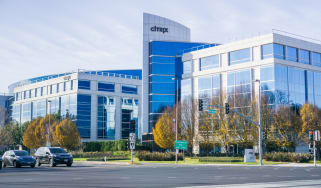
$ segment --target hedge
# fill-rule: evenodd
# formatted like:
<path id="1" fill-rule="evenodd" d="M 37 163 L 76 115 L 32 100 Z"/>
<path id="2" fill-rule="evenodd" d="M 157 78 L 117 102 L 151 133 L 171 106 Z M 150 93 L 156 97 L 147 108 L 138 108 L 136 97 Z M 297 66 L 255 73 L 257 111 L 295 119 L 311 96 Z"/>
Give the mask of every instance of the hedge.
<path id="1" fill-rule="evenodd" d="M 166 153 L 154 152 L 148 152 L 144 151 L 146 152 L 139 152 L 136 154 L 137 158 L 141 161 L 175 161 L 175 153 L 173 152 Z M 183 160 L 183 154 L 178 154 L 178 160 Z"/>
<path id="2" fill-rule="evenodd" d="M 313 155 L 312 154 L 296 153 L 291 153 L 279 152 L 275 152 L 273 153 L 268 153 L 264 154 L 263 158 L 268 161 L 285 162 L 289 162 L 304 163 L 308 162 L 313 159 Z"/>
<path id="3" fill-rule="evenodd" d="M 82 147 L 84 152 L 99 152 L 118 151 L 127 151 L 128 149 L 128 140 L 126 139 L 122 139 L 124 140 L 110 141 L 102 141 L 88 142 L 84 142 Z M 145 149 L 144 148 L 137 140 L 136 143 L 135 149 L 136 151 L 141 150 Z"/>
<path id="4" fill-rule="evenodd" d="M 199 160 L 199 162 L 243 162 L 244 160 L 243 158 L 239 157 L 200 157 Z"/>
<path id="5" fill-rule="evenodd" d="M 107 157 L 107 160 L 122 160 L 129 159 L 129 152 L 125 152 L 119 151 L 121 152 L 117 151 L 119 152 L 71 152 L 74 158 L 88 158 L 88 160 L 99 161 L 103 161 L 105 156 Z"/>

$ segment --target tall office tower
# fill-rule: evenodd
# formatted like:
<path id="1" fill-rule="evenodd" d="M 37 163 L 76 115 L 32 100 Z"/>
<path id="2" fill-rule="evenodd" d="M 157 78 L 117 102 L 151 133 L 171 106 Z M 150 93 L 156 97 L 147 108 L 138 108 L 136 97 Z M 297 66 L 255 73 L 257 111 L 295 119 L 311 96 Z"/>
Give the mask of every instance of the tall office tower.
<path id="1" fill-rule="evenodd" d="M 155 15 L 144 13 L 143 18 L 143 94 L 142 98 L 143 104 L 143 118 L 142 116 L 143 133 L 148 133 L 152 132 L 152 129 L 156 123 L 158 117 L 166 107 L 175 106 L 175 97 L 179 92 L 180 89 L 176 90 L 176 82 L 175 77 L 178 81 L 179 89 L 180 87 L 180 82 L 183 68 L 181 58 L 182 53 L 186 50 L 199 46 L 204 45 L 204 43 L 196 43 L 190 42 L 190 29 L 183 25 L 174 21 Z"/>

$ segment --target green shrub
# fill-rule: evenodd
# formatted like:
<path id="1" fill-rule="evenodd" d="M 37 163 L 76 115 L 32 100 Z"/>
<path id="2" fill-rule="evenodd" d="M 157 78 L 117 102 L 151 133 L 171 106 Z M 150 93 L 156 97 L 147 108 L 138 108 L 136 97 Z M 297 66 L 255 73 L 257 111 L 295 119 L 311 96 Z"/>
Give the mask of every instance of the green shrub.
<path id="1" fill-rule="evenodd" d="M 268 161 L 285 162 L 289 162 L 304 163 L 308 162 L 313 159 L 313 155 L 312 154 L 294 153 L 293 153 L 276 152 L 272 153 L 268 153 L 264 154 L 263 158 Z"/>
<path id="2" fill-rule="evenodd" d="M 201 162 L 243 162 L 244 160 L 243 158 L 239 157 L 200 157 L 199 160 Z"/>
<path id="3" fill-rule="evenodd" d="M 151 152 L 143 151 L 145 152 L 140 152 L 136 153 L 137 158 L 141 161 L 175 161 L 175 153 L 173 152 L 165 153 L 155 152 Z M 178 154 L 178 160 L 183 160 L 183 154 Z"/>
<path id="4" fill-rule="evenodd" d="M 87 158 L 91 160 L 95 160 L 99 159 L 100 160 L 104 160 L 105 155 L 107 158 L 107 160 L 120 160 L 129 159 L 129 152 L 121 152 L 117 151 L 119 152 L 71 152 L 74 158 Z"/>

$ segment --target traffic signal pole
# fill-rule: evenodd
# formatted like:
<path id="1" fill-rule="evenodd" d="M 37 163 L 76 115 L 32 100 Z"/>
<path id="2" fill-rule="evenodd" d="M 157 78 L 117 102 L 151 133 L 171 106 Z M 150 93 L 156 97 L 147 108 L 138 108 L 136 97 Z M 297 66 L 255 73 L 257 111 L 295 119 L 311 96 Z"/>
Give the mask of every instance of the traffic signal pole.
<path id="1" fill-rule="evenodd" d="M 313 143 L 314 157 L 314 167 L 317 167 L 316 162 L 316 142 L 314 139 Z"/>

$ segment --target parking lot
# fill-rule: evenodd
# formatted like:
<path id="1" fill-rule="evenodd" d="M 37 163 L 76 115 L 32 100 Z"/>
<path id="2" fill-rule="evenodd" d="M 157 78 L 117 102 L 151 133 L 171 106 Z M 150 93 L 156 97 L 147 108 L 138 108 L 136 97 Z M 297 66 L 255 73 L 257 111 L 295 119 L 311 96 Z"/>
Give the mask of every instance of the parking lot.
<path id="1" fill-rule="evenodd" d="M 276 182 L 305 180 L 313 180 L 314 187 L 321 187 L 321 168 L 309 167 L 289 167 L 267 166 L 263 167 L 253 166 L 220 166 L 198 165 L 177 165 L 173 164 L 169 165 L 156 164 L 128 165 L 108 165 L 84 163 L 75 163 L 71 168 L 64 165 L 52 168 L 47 165 L 34 168 L 13 168 L 11 167 L 0 170 L 0 187 L 13 188 L 31 187 L 35 188 L 42 187 L 110 187 L 183 187 L 204 186 L 221 185 L 242 184 Z"/>

